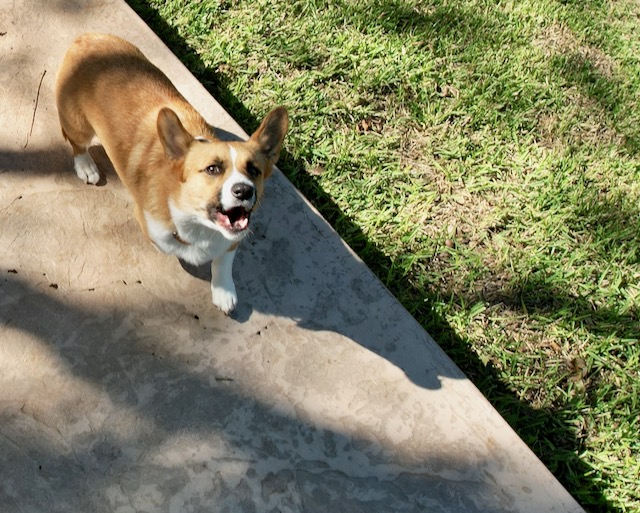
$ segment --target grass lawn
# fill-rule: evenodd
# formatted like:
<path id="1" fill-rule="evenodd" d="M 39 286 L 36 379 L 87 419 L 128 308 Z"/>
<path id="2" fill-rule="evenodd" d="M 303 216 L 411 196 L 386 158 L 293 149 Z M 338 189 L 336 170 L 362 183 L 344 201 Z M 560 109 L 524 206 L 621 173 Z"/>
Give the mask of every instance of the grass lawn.
<path id="1" fill-rule="evenodd" d="M 246 131 L 255 130 L 258 120 L 277 103 L 287 105 L 293 120 L 280 167 L 472 380 L 578 501 L 589 511 L 640 511 L 640 25 L 640 3 L 634 0 L 424 0 L 200 0 L 128 0 Z"/>

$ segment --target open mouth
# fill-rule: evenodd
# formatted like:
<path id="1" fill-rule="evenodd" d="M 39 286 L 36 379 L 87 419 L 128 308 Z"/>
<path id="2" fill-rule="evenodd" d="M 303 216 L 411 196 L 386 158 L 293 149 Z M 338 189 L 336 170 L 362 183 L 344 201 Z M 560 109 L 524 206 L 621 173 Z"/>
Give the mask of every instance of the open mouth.
<path id="1" fill-rule="evenodd" d="M 220 209 L 215 211 L 215 221 L 220 225 L 232 232 L 240 232 L 245 230 L 248 228 L 251 211 L 239 206 L 240 207 L 235 207 L 228 210 Z"/>

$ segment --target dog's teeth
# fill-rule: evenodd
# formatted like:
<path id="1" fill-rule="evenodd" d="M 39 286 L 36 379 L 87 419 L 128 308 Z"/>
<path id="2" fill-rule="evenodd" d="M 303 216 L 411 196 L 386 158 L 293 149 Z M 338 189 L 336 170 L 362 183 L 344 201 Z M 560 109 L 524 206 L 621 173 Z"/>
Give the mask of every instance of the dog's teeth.
<path id="1" fill-rule="evenodd" d="M 242 217 L 242 218 L 234 223 L 234 227 L 235 227 L 240 230 L 243 230 L 247 228 L 249 222 L 249 218 L 247 217 Z"/>

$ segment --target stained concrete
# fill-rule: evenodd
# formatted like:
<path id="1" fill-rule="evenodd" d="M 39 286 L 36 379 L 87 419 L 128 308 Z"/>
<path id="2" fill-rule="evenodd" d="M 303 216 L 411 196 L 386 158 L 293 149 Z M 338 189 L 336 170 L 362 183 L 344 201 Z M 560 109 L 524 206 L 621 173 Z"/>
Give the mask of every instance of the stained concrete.
<path id="1" fill-rule="evenodd" d="M 55 73 L 63 52 L 75 35 L 87 30 L 111 32 L 132 40 L 175 81 L 178 87 L 223 134 L 245 134 L 123 1 L 48 0 L 0 0 L 0 512 L 111 512 L 578 512 L 582 510 L 441 350 L 279 172 L 270 181 L 250 238 L 243 243 L 234 269 L 241 304 L 233 316 L 225 317 L 211 305 L 205 271 L 185 268 L 144 241 L 132 215 L 132 202 L 98 148 L 94 153 L 106 178 L 99 187 L 85 185 L 75 177 L 69 152 L 59 132 L 52 94 Z"/>

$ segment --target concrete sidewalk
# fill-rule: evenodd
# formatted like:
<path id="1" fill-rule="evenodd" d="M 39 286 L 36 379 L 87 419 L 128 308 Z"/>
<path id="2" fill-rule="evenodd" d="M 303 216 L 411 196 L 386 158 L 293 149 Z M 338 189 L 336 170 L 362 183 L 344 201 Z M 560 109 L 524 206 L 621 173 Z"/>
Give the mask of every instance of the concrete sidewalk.
<path id="1" fill-rule="evenodd" d="M 239 137 L 245 134 L 123 1 L 43 0 L 0 0 L 0 509 L 1 513 L 180 512 L 578 512 L 582 510 L 441 350 L 279 172 L 271 179 L 251 237 L 241 245 L 235 269 L 240 305 L 232 317 L 223 316 L 210 303 L 209 284 L 145 242 L 133 217 L 131 201 L 99 148 L 94 152 L 107 180 L 99 187 L 83 185 L 74 175 L 69 149 L 60 135 L 52 93 L 56 69 L 66 48 L 77 34 L 90 30 L 115 33 L 136 43 L 213 125 Z"/>

